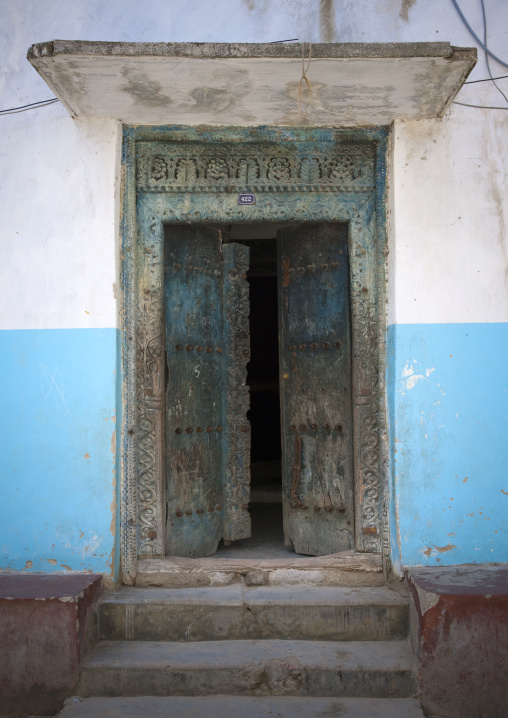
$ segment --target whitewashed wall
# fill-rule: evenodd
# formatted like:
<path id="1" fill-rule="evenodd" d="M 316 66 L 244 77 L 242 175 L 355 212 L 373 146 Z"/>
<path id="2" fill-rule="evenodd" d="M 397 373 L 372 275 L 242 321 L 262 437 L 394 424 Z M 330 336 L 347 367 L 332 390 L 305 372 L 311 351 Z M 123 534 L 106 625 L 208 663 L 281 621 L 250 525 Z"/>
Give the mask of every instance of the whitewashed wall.
<path id="1" fill-rule="evenodd" d="M 0 116 L 0 338 L 4 365 L 1 491 L 6 518 L 0 543 L 2 567 L 14 570 L 95 570 L 112 573 L 118 565 L 113 419 L 117 405 L 117 315 L 119 148 L 122 129 L 115 120 L 72 120 L 58 103 L 35 111 Z M 394 559 L 402 564 L 502 560 L 506 553 L 506 419 L 508 294 L 507 290 L 508 208 L 506 191 L 508 112 L 454 106 L 441 121 L 395 122 L 390 185 L 388 279 L 388 372 L 392 458 L 392 490 L 399 514 L 392 517 Z M 200 0 L 186 3 L 175 0 L 4 0 L 0 28 L 0 109 L 50 98 L 51 92 L 25 59 L 28 45 L 57 38 L 75 40 L 268 42 L 279 40 L 361 42 L 449 41 L 457 46 L 475 46 L 449 0 Z M 503 0 L 486 0 L 491 50 L 507 59 L 508 4 Z M 467 85 L 457 99 L 467 103 L 503 106 L 504 100 L 490 83 Z M 460 0 L 463 11 L 479 35 L 483 34 L 479 0 Z M 482 51 L 470 80 L 488 77 Z M 498 76 L 508 71 L 492 61 L 492 71 Z M 499 82 L 508 93 L 508 79 Z"/>

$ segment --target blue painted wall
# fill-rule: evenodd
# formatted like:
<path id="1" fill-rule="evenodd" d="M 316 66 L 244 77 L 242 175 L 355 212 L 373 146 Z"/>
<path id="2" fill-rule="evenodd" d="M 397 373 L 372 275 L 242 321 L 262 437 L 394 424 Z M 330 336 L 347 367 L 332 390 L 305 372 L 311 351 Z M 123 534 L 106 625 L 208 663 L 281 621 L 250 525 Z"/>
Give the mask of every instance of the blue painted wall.
<path id="1" fill-rule="evenodd" d="M 390 459 L 393 502 L 392 527 L 392 551 L 396 564 L 399 551 L 401 566 L 499 562 L 508 561 L 508 323 L 494 324 L 423 324 L 390 326 L 388 334 L 388 389 L 390 424 Z M 70 329 L 66 330 L 17 330 L 0 332 L 0 350 L 2 355 L 0 474 L 0 570 L 37 571 L 89 570 L 116 577 L 119 568 L 115 419 L 120 383 L 117 379 L 117 329 Z"/>
<path id="2" fill-rule="evenodd" d="M 392 534 L 398 518 L 398 537 L 401 565 L 447 565 L 463 563 L 504 562 L 508 561 L 508 323 L 486 324 L 411 324 L 390 326 L 388 333 L 388 391 L 390 423 L 390 454 L 392 493 L 396 500 L 392 517 Z M 394 546 L 394 557 L 397 562 L 397 550 Z"/>
<path id="3" fill-rule="evenodd" d="M 116 470 L 117 342 L 117 329 L 57 329 L 53 330 L 16 330 L 0 332 L 0 354 L 2 362 L 1 394 L 2 398 L 0 459 L 0 569 L 6 570 L 57 571 L 72 570 L 102 572 L 111 576 L 118 572 L 119 550 L 116 544 L 118 517 Z"/>

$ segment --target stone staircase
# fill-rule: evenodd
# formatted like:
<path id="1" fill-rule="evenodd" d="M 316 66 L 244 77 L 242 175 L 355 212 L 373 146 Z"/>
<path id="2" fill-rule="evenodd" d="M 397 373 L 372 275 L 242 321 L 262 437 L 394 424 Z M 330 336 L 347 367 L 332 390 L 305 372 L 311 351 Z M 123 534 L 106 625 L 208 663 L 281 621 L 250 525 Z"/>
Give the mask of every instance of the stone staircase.
<path id="1" fill-rule="evenodd" d="M 83 663 L 76 696 L 68 700 L 60 715 L 66 718 L 136 716 L 167 718 L 289 716 L 334 716 L 362 718 L 422 718 L 423 714 L 416 698 L 415 666 L 408 640 L 408 599 L 388 587 L 360 587 L 248 586 L 239 583 L 220 588 L 125 588 L 106 595 L 99 604 L 100 642 Z"/>

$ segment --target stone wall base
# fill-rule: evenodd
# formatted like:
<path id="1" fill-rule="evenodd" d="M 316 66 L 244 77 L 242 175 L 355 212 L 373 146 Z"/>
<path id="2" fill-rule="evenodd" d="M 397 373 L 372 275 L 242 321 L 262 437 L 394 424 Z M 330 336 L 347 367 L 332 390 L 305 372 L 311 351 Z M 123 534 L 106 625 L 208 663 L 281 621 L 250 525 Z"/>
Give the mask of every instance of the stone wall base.
<path id="1" fill-rule="evenodd" d="M 411 600 L 411 631 L 414 651 L 419 659 L 419 680 L 422 704 L 426 715 L 436 718 L 505 718 L 508 714 L 508 566 L 468 566 L 421 568 L 407 570 L 407 581 Z"/>
<path id="2" fill-rule="evenodd" d="M 51 715 L 61 708 L 65 699 L 71 695 L 79 677 L 79 667 L 81 659 L 95 644 L 98 639 L 97 619 L 94 608 L 103 588 L 103 576 L 91 574 L 13 575 L 0 575 L 0 715 L 19 716 L 32 714 Z"/>

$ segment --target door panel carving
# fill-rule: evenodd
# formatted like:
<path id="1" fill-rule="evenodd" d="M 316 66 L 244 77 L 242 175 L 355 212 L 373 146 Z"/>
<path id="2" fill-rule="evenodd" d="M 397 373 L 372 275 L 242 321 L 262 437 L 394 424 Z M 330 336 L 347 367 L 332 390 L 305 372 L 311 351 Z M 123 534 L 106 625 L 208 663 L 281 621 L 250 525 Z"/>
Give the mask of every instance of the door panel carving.
<path id="1" fill-rule="evenodd" d="M 351 347 L 347 229 L 346 225 L 320 224 L 282 230 L 279 240 L 279 311 L 281 411 L 282 417 L 284 531 L 286 543 L 294 546 L 298 554 L 325 555 L 353 548 L 353 438 L 351 388 Z"/>

